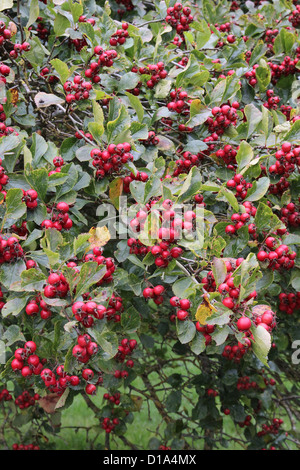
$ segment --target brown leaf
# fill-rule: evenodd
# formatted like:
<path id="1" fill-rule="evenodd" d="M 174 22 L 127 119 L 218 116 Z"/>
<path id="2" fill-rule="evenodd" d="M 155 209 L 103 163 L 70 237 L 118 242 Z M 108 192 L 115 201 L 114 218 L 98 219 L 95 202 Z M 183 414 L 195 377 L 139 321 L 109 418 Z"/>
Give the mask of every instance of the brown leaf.
<path id="1" fill-rule="evenodd" d="M 50 393 L 52 394 L 49 394 L 39 400 L 38 401 L 39 405 L 43 408 L 46 413 L 52 414 L 56 412 L 55 407 L 56 409 L 56 404 L 57 404 L 60 398 L 60 396 L 59 395 L 55 393 Z"/>

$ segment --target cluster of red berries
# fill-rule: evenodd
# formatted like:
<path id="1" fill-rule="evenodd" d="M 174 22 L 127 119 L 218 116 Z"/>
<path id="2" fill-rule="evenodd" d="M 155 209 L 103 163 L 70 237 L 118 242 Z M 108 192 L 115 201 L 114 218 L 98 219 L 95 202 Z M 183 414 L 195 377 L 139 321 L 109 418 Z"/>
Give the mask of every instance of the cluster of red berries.
<path id="1" fill-rule="evenodd" d="M 212 108 L 212 112 L 213 118 L 211 117 L 207 118 L 206 123 L 208 127 L 210 132 L 214 132 L 219 136 L 224 134 L 226 128 L 228 128 L 231 124 L 235 126 L 237 122 L 238 116 L 236 112 L 239 106 L 239 103 L 235 102 L 231 106 L 227 104 L 224 104 L 220 107 L 216 107 Z"/>
<path id="2" fill-rule="evenodd" d="M 15 404 L 18 408 L 22 410 L 35 405 L 36 401 L 40 400 L 40 395 L 37 393 L 30 394 L 30 391 L 24 390 L 15 400 Z"/>
<path id="3" fill-rule="evenodd" d="M 102 429 L 104 429 L 106 433 L 110 434 L 119 423 L 119 419 L 117 418 L 115 418 L 111 419 L 107 417 L 105 418 L 104 418 L 101 425 Z"/>
<path id="4" fill-rule="evenodd" d="M 92 85 L 90 82 L 86 81 L 79 75 L 75 75 L 73 82 L 70 80 L 66 81 L 63 86 L 66 93 L 67 93 L 66 98 L 66 102 L 69 104 L 75 101 L 87 100 L 89 98 L 91 89 L 92 89 Z"/>
<path id="5" fill-rule="evenodd" d="M 294 147 L 293 149 L 291 143 L 287 142 L 284 142 L 279 150 L 275 153 L 276 163 L 270 166 L 269 169 L 270 173 L 284 176 L 286 178 L 298 167 L 300 166 L 300 147 Z"/>
<path id="6" fill-rule="evenodd" d="M 9 178 L 3 166 L 1 166 L 2 164 L 2 160 L 0 157 L 0 190 L 2 193 L 3 195 L 3 187 L 8 184 L 9 180 Z M 4 191 L 5 194 L 4 194 L 6 197 L 6 192 Z"/>
<path id="7" fill-rule="evenodd" d="M 78 321 L 86 328 L 92 327 L 94 323 L 94 319 L 101 320 L 105 318 L 106 312 L 106 308 L 102 305 L 98 305 L 93 301 L 88 301 L 85 303 L 81 301 L 77 301 L 72 306 L 72 311 L 77 321 Z"/>
<path id="8" fill-rule="evenodd" d="M 9 134 L 15 133 L 15 135 L 18 135 L 18 133 L 11 127 L 5 125 L 4 122 L 0 122 L 0 138 L 4 136 L 11 135 Z M 6 119 L 6 114 L 4 113 L 4 109 L 2 104 L 0 104 L 0 121 L 5 121 Z M 1 78 L 0 76 L 0 80 L 1 82 Z M 0 164 L 1 166 L 1 162 Z M 2 163 L 2 160 L 1 161 Z"/>
<path id="9" fill-rule="evenodd" d="M 12 236 L 6 239 L 4 239 L 1 235 L 0 238 L 0 264 L 2 264 L 6 262 L 8 263 L 12 261 L 15 261 L 23 256 L 24 253 L 22 248 L 17 238 Z"/>
<path id="10" fill-rule="evenodd" d="M 73 347 L 72 354 L 77 360 L 79 362 L 86 364 L 90 359 L 93 356 L 98 353 L 98 346 L 96 342 L 91 341 L 91 337 L 87 334 L 86 333 L 78 336 L 77 340 L 77 344 Z"/>
<path id="11" fill-rule="evenodd" d="M 104 275 L 100 281 L 98 281 L 97 286 L 101 286 L 102 284 L 106 284 L 112 282 L 113 278 L 112 276 L 115 271 L 115 264 L 114 259 L 109 257 L 107 258 L 102 255 L 103 250 L 99 247 L 94 247 L 93 249 L 93 253 L 91 254 L 87 254 L 84 259 L 84 262 L 88 262 L 93 261 L 98 263 L 98 265 L 103 265 L 106 267 L 106 271 Z M 75 267 L 76 266 L 72 266 L 68 265 L 71 267 Z"/>
<path id="12" fill-rule="evenodd" d="M 180 60 L 178 62 L 178 66 L 176 66 L 177 69 L 181 67 L 179 66 L 186 67 L 187 65 L 189 60 L 188 56 L 182 56 Z"/>
<path id="13" fill-rule="evenodd" d="M 269 434 L 277 435 L 279 432 L 280 428 L 283 423 L 283 420 L 281 419 L 275 418 L 271 421 L 273 422 L 269 425 L 265 424 L 262 425 L 262 431 L 261 431 L 257 433 L 258 437 L 261 437 L 266 435 Z"/>
<path id="14" fill-rule="evenodd" d="M 0 392 L 0 402 L 3 401 L 10 401 L 12 400 L 12 396 L 7 389 L 2 389 Z"/>
<path id="15" fill-rule="evenodd" d="M 125 364 L 127 368 L 131 368 L 134 366 L 134 362 L 132 359 L 128 359 L 128 355 L 130 357 L 133 352 L 137 346 L 137 341 L 133 339 L 124 338 L 123 340 L 122 338 L 121 344 L 118 348 L 118 351 L 116 356 L 115 357 L 116 361 L 120 363 L 124 363 L 126 359 Z M 114 377 L 118 379 L 124 378 L 125 379 L 129 376 L 128 371 L 124 370 L 121 370 L 117 369 L 114 373 Z"/>
<path id="16" fill-rule="evenodd" d="M 191 15 L 191 11 L 190 7 L 185 7 L 180 3 L 178 2 L 173 5 L 175 6 L 167 8 L 167 15 L 165 19 L 167 23 L 171 25 L 182 38 L 184 38 L 184 32 L 190 30 L 190 25 L 193 21 L 193 16 Z"/>
<path id="17" fill-rule="evenodd" d="M 247 376 L 243 376 L 245 377 L 240 377 L 237 382 L 237 390 L 240 391 L 244 390 L 257 389 L 258 386 L 256 381 L 250 381 L 250 378 Z"/>
<path id="18" fill-rule="evenodd" d="M 212 339 L 211 335 L 215 330 L 215 326 L 213 325 L 207 325 L 201 326 L 200 322 L 197 322 L 196 325 L 196 330 L 200 333 L 202 333 L 205 339 L 205 344 L 207 347 L 210 343 L 211 345 Z"/>
<path id="19" fill-rule="evenodd" d="M 215 28 L 219 31 L 223 33 L 228 32 L 232 31 L 231 30 L 231 23 L 227 22 L 225 23 L 220 25 L 217 23 L 214 24 Z M 213 32 L 212 30 L 211 32 Z"/>
<path id="20" fill-rule="evenodd" d="M 237 165 L 236 158 L 238 147 L 236 151 L 229 143 L 222 148 L 216 151 L 216 157 L 221 158 L 227 166 L 227 168 L 233 170 L 236 166 Z"/>
<path id="21" fill-rule="evenodd" d="M 119 173 L 123 165 L 130 161 L 133 161 L 133 156 L 130 152 L 131 150 L 131 146 L 128 142 L 124 142 L 126 143 L 116 145 L 112 144 L 108 145 L 107 149 L 102 151 L 96 148 L 92 150 L 90 154 L 93 160 L 92 164 L 96 169 L 96 178 L 102 178 L 106 176 L 115 173 Z"/>
<path id="22" fill-rule="evenodd" d="M 4 42 L 5 41 L 11 39 L 12 34 L 10 30 L 10 29 L 7 28 L 5 22 L 1 20 L 0 23 L 0 46 L 2 46 Z"/>
<path id="23" fill-rule="evenodd" d="M 282 176 L 278 182 L 273 184 L 270 184 L 269 190 L 270 194 L 281 195 L 290 187 L 290 184 L 286 177 Z M 269 169 L 272 174 L 272 171 L 276 174 L 277 170 L 276 165 L 272 165 Z"/>
<path id="24" fill-rule="evenodd" d="M 23 348 L 19 348 L 15 351 L 14 355 L 14 359 L 12 360 L 11 365 L 13 371 L 20 371 L 23 377 L 31 376 L 32 374 L 36 375 L 40 375 L 43 368 L 43 364 L 45 361 L 40 359 L 35 353 L 37 347 L 35 342 L 31 341 L 27 341 Z"/>
<path id="25" fill-rule="evenodd" d="M 99 73 L 102 67 L 113 67 L 114 60 L 117 56 L 117 52 L 114 50 L 110 50 L 104 51 L 101 46 L 96 46 L 93 53 L 99 56 L 98 62 L 91 62 L 88 67 L 85 71 L 85 77 L 91 79 L 93 83 L 99 83 L 101 80 Z"/>
<path id="26" fill-rule="evenodd" d="M 294 293 L 290 292 L 292 293 L 280 293 L 279 296 L 279 310 L 286 313 L 286 314 L 291 315 L 293 314 L 295 310 L 300 310 L 300 292 Z"/>
<path id="27" fill-rule="evenodd" d="M 200 153 L 196 155 L 188 151 L 185 151 L 175 163 L 175 167 L 173 172 L 173 176 L 176 177 L 180 175 L 180 174 L 189 173 L 192 167 L 197 166 L 199 166 L 202 161 L 204 157 L 204 154 Z"/>
<path id="28" fill-rule="evenodd" d="M 130 238 L 129 240 L 128 238 L 127 244 L 130 248 L 130 254 L 134 254 L 138 256 L 139 255 L 144 257 L 151 249 L 149 246 L 145 246 L 140 240 L 134 238 Z"/>
<path id="29" fill-rule="evenodd" d="M 27 227 L 27 223 L 26 221 L 22 221 L 20 226 L 18 226 L 15 224 L 14 223 L 11 227 L 11 230 L 16 234 L 21 237 L 23 237 L 27 235 L 29 233 Z"/>
<path id="30" fill-rule="evenodd" d="M 298 56 L 294 59 L 288 56 L 285 57 L 281 63 L 282 64 L 276 64 L 271 62 L 267 62 L 271 70 L 271 82 L 274 86 L 282 76 L 294 75 L 295 74 L 297 70 L 296 66 L 299 61 L 299 55 L 296 55 Z"/>
<path id="31" fill-rule="evenodd" d="M 125 7 L 127 11 L 132 11 L 134 9 L 134 5 L 133 5 L 131 0 L 116 0 L 116 3 Z M 125 12 L 124 10 L 120 10 L 119 8 L 118 13 L 118 14 L 122 16 Z"/>
<path id="32" fill-rule="evenodd" d="M 234 225 L 230 224 L 225 228 L 225 232 L 231 235 L 244 226 L 249 222 L 252 216 L 254 217 L 257 211 L 254 205 L 250 202 L 247 201 L 242 204 L 245 208 L 246 212 L 241 214 L 237 213 L 232 214 L 231 219 Z M 248 231 L 252 238 L 255 240 L 258 236 L 256 232 L 256 227 L 254 223 L 248 224 Z"/>
<path id="33" fill-rule="evenodd" d="M 139 139 L 139 142 L 146 146 L 155 146 L 159 144 L 159 139 L 156 135 L 154 131 L 149 131 L 148 134 L 148 138 L 146 139 Z"/>
<path id="34" fill-rule="evenodd" d="M 69 38 L 69 46 L 74 45 L 75 48 L 77 52 L 80 52 L 84 47 L 88 45 L 86 38 L 84 36 L 81 38 L 77 38 L 73 39 Z"/>
<path id="35" fill-rule="evenodd" d="M 239 422 L 238 424 L 240 428 L 244 428 L 246 425 L 246 427 L 251 425 L 251 423 L 252 417 L 249 415 L 248 414 L 243 422 Z"/>
<path id="36" fill-rule="evenodd" d="M 48 308 L 48 307 L 46 303 L 42 298 L 39 294 L 36 298 L 31 300 L 27 305 L 25 310 L 27 315 L 30 316 L 37 315 L 39 312 L 41 319 L 46 320 L 50 318 L 51 316 L 51 312 Z"/>
<path id="37" fill-rule="evenodd" d="M 128 23 L 123 23 L 122 25 L 122 29 L 118 29 L 112 36 L 110 40 L 110 45 L 113 46 L 122 45 L 127 41 L 125 40 L 129 37 L 128 28 Z"/>
<path id="38" fill-rule="evenodd" d="M 36 28 L 37 36 L 42 40 L 46 42 L 50 34 L 50 31 L 46 25 L 44 20 L 42 17 L 38 17 L 36 21 L 37 21 L 37 30 Z M 29 31 L 33 30 L 33 26 L 31 26 L 27 29 L 31 30 Z"/>
<path id="39" fill-rule="evenodd" d="M 150 65 L 137 68 L 139 67 L 134 67 L 133 66 L 132 71 L 141 75 L 151 75 L 151 79 L 147 80 L 146 84 L 149 89 L 153 89 L 156 84 L 161 80 L 166 78 L 168 74 L 167 70 L 165 68 L 164 62 L 159 62 L 156 64 L 148 64 Z"/>
<path id="40" fill-rule="evenodd" d="M 50 368 L 46 368 L 41 371 L 40 375 L 46 387 L 53 393 L 56 393 L 59 397 L 64 393 L 65 389 L 71 386 L 77 386 L 80 382 L 79 376 L 69 376 L 64 370 L 64 365 L 58 365 L 54 373 Z"/>
<path id="41" fill-rule="evenodd" d="M 59 81 L 59 79 L 56 75 L 52 75 L 51 73 L 51 69 L 48 67 L 43 67 L 40 72 L 40 76 L 45 78 L 49 83 L 53 84 Z"/>
<path id="42" fill-rule="evenodd" d="M 290 120 L 291 118 L 291 112 L 293 108 L 291 107 L 293 106 L 285 105 L 284 104 L 280 106 L 280 111 L 286 116 L 287 120 Z M 295 116 L 293 121 L 294 123 L 296 119 L 297 121 L 299 117 L 300 119 L 300 116 Z"/>
<path id="43" fill-rule="evenodd" d="M 213 397 L 217 397 L 219 394 L 219 392 L 213 389 L 207 389 L 206 394 L 208 395 L 206 396 Z"/>
<path id="44" fill-rule="evenodd" d="M 167 106 L 170 112 L 171 111 L 176 112 L 184 116 L 188 116 L 190 113 L 190 102 L 193 101 L 188 99 L 188 94 L 185 90 L 184 92 L 181 87 L 170 92 L 170 97 L 172 101 L 169 102 Z"/>
<path id="45" fill-rule="evenodd" d="M 75 137 L 79 140 L 83 139 L 87 141 L 89 140 L 91 141 L 93 140 L 93 136 L 89 133 L 86 133 L 82 130 L 80 130 L 75 132 Z"/>
<path id="46" fill-rule="evenodd" d="M 268 100 L 267 101 L 263 103 L 263 106 L 268 109 L 272 109 L 276 110 L 280 101 L 280 97 L 278 96 L 274 96 L 274 91 L 272 90 L 267 90 L 266 94 L 268 98 Z"/>
<path id="47" fill-rule="evenodd" d="M 286 226 L 297 227 L 300 225 L 300 206 L 292 202 L 289 202 L 285 207 L 281 209 L 281 215 L 280 219 Z"/>
<path id="48" fill-rule="evenodd" d="M 252 70 L 249 71 L 245 73 L 245 77 L 248 81 L 248 82 L 253 88 L 257 84 L 256 73 L 256 68 L 260 67 L 258 66 L 260 65 L 256 64 L 254 66 L 253 64 Z M 249 58 L 250 60 L 250 57 Z"/>
<path id="49" fill-rule="evenodd" d="M 24 42 L 21 44 L 18 43 L 14 44 L 14 48 L 10 53 L 10 57 L 13 57 L 11 58 L 16 59 L 20 53 L 21 55 L 23 51 L 24 52 L 29 51 L 31 48 L 30 44 L 28 42 Z"/>
<path id="50" fill-rule="evenodd" d="M 47 282 L 48 280 L 48 284 L 44 287 L 44 296 L 51 299 L 57 297 L 62 298 L 66 297 L 69 291 L 69 285 L 65 277 L 62 273 L 56 273 L 52 272 L 48 277 Z"/>
<path id="51" fill-rule="evenodd" d="M 217 287 L 216 284 L 214 276 L 212 271 L 209 271 L 206 276 L 202 278 L 202 280 L 203 288 L 208 292 L 215 292 Z M 225 289 L 225 286 L 221 288 L 221 292 L 220 293 L 226 292 L 230 290 L 230 288 L 235 288 L 234 283 L 231 283 L 231 280 L 230 283 Z M 228 260 L 224 263 L 226 264 L 227 272 L 228 273 L 232 271 L 233 271 L 233 266 Z M 225 281 L 229 280 L 230 276 L 228 274 L 227 279 L 225 277 Z"/>
<path id="52" fill-rule="evenodd" d="M 252 183 L 247 183 L 244 177 L 240 174 L 236 174 L 233 178 L 228 181 L 227 182 L 227 188 L 232 189 L 230 190 L 235 189 L 236 193 L 235 194 L 236 197 L 243 200 L 247 197 L 248 189 L 252 188 Z"/>
<path id="53" fill-rule="evenodd" d="M 265 247 L 263 250 L 261 247 L 257 255 L 257 259 L 261 262 L 266 262 L 268 268 L 273 270 L 288 269 L 292 269 L 294 266 L 297 253 L 291 250 L 287 245 L 281 244 L 279 242 L 275 237 L 269 236 L 265 241 Z"/>
<path id="54" fill-rule="evenodd" d="M 96 21 L 95 18 L 87 18 L 86 15 L 81 15 L 78 20 L 78 22 L 83 23 L 87 23 L 85 22 L 92 24 L 90 25 L 95 26 Z"/>
<path id="55" fill-rule="evenodd" d="M 257 326 L 259 325 L 263 327 L 268 331 L 271 332 L 276 326 L 276 314 L 271 310 L 265 310 L 262 314 L 256 313 L 254 310 L 253 315 L 254 322 Z"/>
<path id="56" fill-rule="evenodd" d="M 12 450 L 18 451 L 29 450 L 40 450 L 40 447 L 38 445 L 32 444 L 26 444 L 28 445 L 14 443 L 12 446 Z"/>
<path id="57" fill-rule="evenodd" d="M 232 345 L 226 345 L 222 353 L 222 357 L 223 357 L 238 364 L 246 353 L 247 353 L 247 351 L 251 345 L 251 340 L 250 342 L 249 338 L 245 338 L 245 344 L 240 343 L 239 341 L 237 345 L 230 346 Z"/>
<path id="58" fill-rule="evenodd" d="M 130 193 L 130 183 L 133 181 L 139 181 L 146 182 L 149 178 L 149 176 L 144 172 L 140 172 L 138 170 L 136 174 L 130 173 L 130 175 L 124 177 L 123 180 L 123 191 L 126 193 Z"/>
<path id="59" fill-rule="evenodd" d="M 145 288 L 143 291 L 143 296 L 146 300 L 151 299 L 158 305 L 162 304 L 164 300 L 163 295 L 164 291 L 165 293 L 165 289 L 162 285 L 158 285 L 152 288 L 150 287 Z"/>
<path id="60" fill-rule="evenodd" d="M 48 176 L 51 176 L 52 174 L 59 173 L 61 172 L 61 168 L 64 164 L 65 163 L 62 157 L 60 156 L 56 156 L 58 157 L 54 157 L 53 162 L 54 167 L 55 165 L 55 170 L 51 170 L 48 174 Z"/>
<path id="61" fill-rule="evenodd" d="M 109 300 L 108 305 L 108 307 L 106 312 L 107 320 L 109 321 L 113 321 L 117 323 L 121 321 L 121 314 L 124 310 L 122 297 L 119 296 L 114 293 Z"/>
<path id="62" fill-rule="evenodd" d="M 171 447 L 169 447 L 165 445 L 160 445 L 159 448 L 159 450 L 165 450 L 166 451 L 171 450 Z"/>
<path id="63" fill-rule="evenodd" d="M 68 230 L 74 225 L 68 214 L 70 208 L 68 204 L 64 202 L 60 202 L 51 208 L 47 208 L 47 213 L 51 215 L 51 219 L 46 219 L 42 222 L 41 227 L 47 229 L 53 228 L 59 231 L 63 229 Z"/>
<path id="64" fill-rule="evenodd" d="M 171 306 L 176 308 L 177 309 L 176 314 L 176 316 L 179 321 L 183 321 L 187 319 L 189 315 L 188 311 L 191 307 L 191 303 L 189 299 L 180 299 L 176 296 L 173 296 L 170 300 L 170 304 Z M 169 319 L 172 321 L 172 318 Z"/>
<path id="65" fill-rule="evenodd" d="M 299 28 L 300 26 L 300 5 L 297 5 L 296 8 L 289 17 L 289 20 L 294 28 Z"/>
<path id="66" fill-rule="evenodd" d="M 103 382 L 103 377 L 101 371 L 98 375 L 98 378 L 96 384 L 92 383 L 89 382 L 93 380 L 95 374 L 94 373 L 91 369 L 84 369 L 82 372 L 82 376 L 85 381 L 88 382 L 85 388 L 86 393 L 89 395 L 95 395 L 97 390 L 97 385 L 102 384 Z"/>
<path id="67" fill-rule="evenodd" d="M 10 74 L 11 70 L 10 67 L 5 64 L 1 63 L 0 64 L 0 82 L 4 82 L 2 83 L 6 84 L 6 77 Z"/>
<path id="68" fill-rule="evenodd" d="M 22 201 L 25 202 L 28 209 L 32 209 L 32 210 L 36 208 L 38 204 L 37 202 L 38 194 L 35 190 L 31 189 L 26 191 L 25 190 L 21 190 L 23 191 L 23 196 Z"/>
<path id="69" fill-rule="evenodd" d="M 265 35 L 264 40 L 266 43 L 268 48 L 273 52 L 273 46 L 276 38 L 279 32 L 279 30 L 277 29 L 271 30 L 273 29 L 267 29 Z"/>
<path id="70" fill-rule="evenodd" d="M 106 400 L 113 405 L 119 406 L 118 405 L 120 404 L 120 398 L 121 396 L 119 392 L 117 392 L 112 395 L 108 394 L 110 393 L 105 393 L 103 396 L 104 400 Z"/>

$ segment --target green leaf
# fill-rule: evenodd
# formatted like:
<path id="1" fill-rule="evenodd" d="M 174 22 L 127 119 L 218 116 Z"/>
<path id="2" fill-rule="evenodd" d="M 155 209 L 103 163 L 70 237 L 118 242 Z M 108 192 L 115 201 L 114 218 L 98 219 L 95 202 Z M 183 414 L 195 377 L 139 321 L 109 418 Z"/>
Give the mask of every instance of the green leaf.
<path id="1" fill-rule="evenodd" d="M 71 27 L 70 21 L 66 17 L 59 13 L 57 13 L 57 15 L 55 18 L 53 26 L 54 26 L 54 31 L 56 36 L 58 37 L 62 36 L 66 34 L 66 30 Z"/>
<path id="2" fill-rule="evenodd" d="M 26 270 L 22 272 L 21 276 L 22 282 L 21 280 L 21 285 L 22 289 L 29 292 L 32 291 L 37 291 L 39 292 L 43 290 L 43 286 L 45 285 L 46 281 L 46 277 L 43 272 L 35 268 L 27 270 Z"/>
<path id="3" fill-rule="evenodd" d="M 27 181 L 30 185 L 32 189 L 36 190 L 40 199 L 45 203 L 47 191 L 49 178 L 48 176 L 48 172 L 45 168 L 41 168 L 34 170 L 29 167 L 27 167 L 25 174 L 26 179 Z"/>
<path id="4" fill-rule="evenodd" d="M 196 328 L 194 323 L 188 320 L 182 321 L 180 321 L 176 320 L 176 326 L 178 338 L 181 343 L 184 344 L 188 343 L 192 341 L 196 333 Z"/>
<path id="5" fill-rule="evenodd" d="M 140 319 L 140 315 L 138 311 L 132 306 L 124 312 L 122 313 L 121 318 L 121 325 L 123 329 L 127 334 L 131 334 L 137 331 L 140 326 L 141 322 Z"/>
<path id="6" fill-rule="evenodd" d="M 25 338 L 18 325 L 12 325 L 7 328 L 7 329 L 1 339 L 5 342 L 6 346 L 10 346 L 18 341 L 25 341 Z"/>
<path id="7" fill-rule="evenodd" d="M 76 289 L 76 299 L 80 297 L 84 293 L 89 291 L 89 287 L 95 284 L 101 280 L 106 272 L 106 268 L 100 265 L 100 266 L 95 262 L 88 262 L 83 264 L 82 269 L 81 267 L 79 278 Z"/>
<path id="8" fill-rule="evenodd" d="M 252 343 L 252 348 L 254 353 L 257 357 L 264 365 L 268 366 L 268 354 L 271 348 L 271 338 L 270 334 L 266 330 L 266 329 L 259 325 L 255 328 L 251 329 L 253 336 L 254 340 Z"/>
<path id="9" fill-rule="evenodd" d="M 144 109 L 139 98 L 136 96 L 135 96 L 128 92 L 125 93 L 129 100 L 131 105 L 136 112 L 138 118 L 141 123 L 143 121 L 144 113 Z"/>
<path id="10" fill-rule="evenodd" d="M 259 67 L 255 70 L 256 77 L 260 92 L 264 92 L 267 88 L 270 83 L 271 79 L 271 72 L 270 68 L 267 63 L 264 59 L 260 59 Z"/>
<path id="11" fill-rule="evenodd" d="M 190 118 L 187 123 L 186 125 L 191 127 L 195 127 L 200 125 L 204 123 L 210 115 L 211 113 L 211 109 L 204 105 L 203 105 L 199 99 L 197 99 L 192 101 L 190 109 Z"/>
<path id="12" fill-rule="evenodd" d="M 16 188 L 8 190 L 6 197 L 6 211 L 3 218 L 2 227 L 7 228 L 9 227 L 18 220 L 22 218 L 25 213 L 26 213 L 27 209 L 25 202 L 22 201 L 23 193 L 21 189 Z"/>
<path id="13" fill-rule="evenodd" d="M 2 0 L 0 6 L 0 11 L 2 11 L 7 9 L 11 9 L 13 6 L 13 0 Z"/>
<path id="14" fill-rule="evenodd" d="M 258 180 L 253 182 L 253 187 L 249 189 L 248 188 L 247 196 L 245 200 L 248 201 L 256 201 L 262 199 L 262 198 L 267 192 L 269 188 L 270 184 L 270 179 L 267 177 L 263 177 Z"/>
<path id="15" fill-rule="evenodd" d="M 71 73 L 69 69 L 67 64 L 61 60 L 57 58 L 50 60 L 50 62 L 51 64 L 57 73 L 58 73 L 61 83 L 64 84 L 67 80 L 70 77 Z"/>
<path id="16" fill-rule="evenodd" d="M 27 28 L 33 24 L 36 20 L 39 15 L 39 0 L 31 0 L 30 5 L 29 14 L 29 18 L 25 28 Z"/>

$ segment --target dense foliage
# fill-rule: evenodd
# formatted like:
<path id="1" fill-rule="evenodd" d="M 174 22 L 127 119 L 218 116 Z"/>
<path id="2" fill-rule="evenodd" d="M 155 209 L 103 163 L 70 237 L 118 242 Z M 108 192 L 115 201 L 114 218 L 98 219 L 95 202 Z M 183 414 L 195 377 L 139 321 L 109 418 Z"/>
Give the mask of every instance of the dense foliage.
<path id="1" fill-rule="evenodd" d="M 79 408 L 74 415 L 72 432 L 84 427 L 86 434 L 85 448 L 149 449 L 293 449 L 299 446 L 299 373 L 297 351 L 299 346 L 300 264 L 297 252 L 300 241 L 300 104 L 300 6 L 297 1 L 235 1 L 199 0 L 194 2 L 118 0 L 1 0 L 0 5 L 0 292 L 1 412 L 0 433 L 1 449 L 52 449 L 59 440 L 64 415 L 81 396 L 96 418 L 83 427 Z M 138 436 L 130 431 L 145 410 L 144 421 Z"/>

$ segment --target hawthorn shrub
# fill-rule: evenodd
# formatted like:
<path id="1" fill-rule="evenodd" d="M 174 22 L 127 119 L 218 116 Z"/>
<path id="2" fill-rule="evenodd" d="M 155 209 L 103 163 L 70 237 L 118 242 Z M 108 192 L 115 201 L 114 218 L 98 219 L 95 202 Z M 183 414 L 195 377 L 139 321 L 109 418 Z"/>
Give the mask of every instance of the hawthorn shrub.
<path id="1" fill-rule="evenodd" d="M 299 345 L 300 267 L 298 255 L 300 215 L 300 111 L 298 99 L 300 92 L 300 6 L 297 1 L 203 1 L 182 3 L 172 1 L 2 0 L 0 18 L 0 208 L 1 222 L 0 253 L 1 369 L 0 406 L 5 420 L 1 425 L 1 447 L 28 450 L 54 448 L 64 430 L 63 417 L 80 397 L 94 415 L 93 423 L 83 426 L 77 406 L 71 434 L 83 427 L 86 433 L 85 449 L 293 449 L 299 446 L 299 373 L 297 351 Z M 131 432 L 139 422 L 139 434 Z"/>

